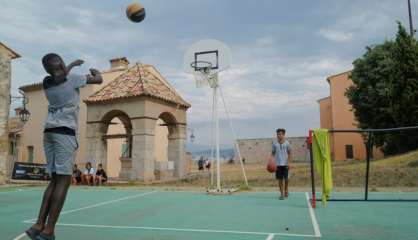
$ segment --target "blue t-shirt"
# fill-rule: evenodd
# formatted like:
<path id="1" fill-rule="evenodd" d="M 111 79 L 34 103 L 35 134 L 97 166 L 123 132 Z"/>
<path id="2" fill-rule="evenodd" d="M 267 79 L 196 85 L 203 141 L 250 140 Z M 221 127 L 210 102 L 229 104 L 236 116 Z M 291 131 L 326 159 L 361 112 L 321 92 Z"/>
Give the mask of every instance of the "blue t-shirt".
<path id="1" fill-rule="evenodd" d="M 79 103 L 80 101 L 79 88 L 84 87 L 87 83 L 87 79 L 85 75 L 67 74 L 67 80 L 61 84 L 44 89 L 46 98 L 47 98 L 49 104 L 48 107 L 48 113 L 44 127 L 45 129 L 52 128 L 63 127 L 67 127 L 72 129 L 76 131 L 78 124 Z"/>
<path id="2" fill-rule="evenodd" d="M 285 139 L 284 143 L 280 144 L 277 139 L 273 141 L 272 146 L 272 153 L 276 155 L 275 156 L 277 166 L 288 166 L 288 157 L 290 153 L 291 149 L 291 147 L 290 143 L 286 140 Z"/>

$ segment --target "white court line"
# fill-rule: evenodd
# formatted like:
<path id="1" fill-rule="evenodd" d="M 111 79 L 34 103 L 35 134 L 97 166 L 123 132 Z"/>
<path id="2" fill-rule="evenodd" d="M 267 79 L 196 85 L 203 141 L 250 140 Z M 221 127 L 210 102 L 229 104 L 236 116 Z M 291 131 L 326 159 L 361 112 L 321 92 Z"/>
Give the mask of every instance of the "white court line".
<path id="1" fill-rule="evenodd" d="M 16 193 L 30 192 L 35 191 L 42 191 L 42 189 L 26 189 L 28 190 L 20 189 L 15 189 L 17 190 L 5 191 L 0 191 L 0 194 Z"/>
<path id="2" fill-rule="evenodd" d="M 318 225 L 314 211 L 311 206 L 309 196 L 307 192 L 305 192 L 305 194 L 309 210 L 311 220 L 313 225 L 314 231 L 316 237 L 322 237 L 321 233 L 320 232 L 319 225 Z"/>
<path id="3" fill-rule="evenodd" d="M 271 235 L 270 233 L 266 239 L 267 240 L 272 240 L 274 238 L 274 234 L 271 233 Z"/>
<path id="4" fill-rule="evenodd" d="M 151 194 L 158 192 L 156 191 L 150 191 L 152 192 L 148 192 L 131 196 L 121 198 L 109 201 L 96 204 L 76 209 L 71 210 L 63 211 L 60 215 L 66 214 L 79 211 L 96 207 L 117 202 L 134 198 L 136 198 Z M 35 218 L 26 220 L 22 221 L 25 223 L 33 223 L 31 222 L 37 219 Z"/>
<path id="5" fill-rule="evenodd" d="M 14 240 L 19 240 L 25 236 L 26 236 L 26 233 L 22 233 L 22 234 L 13 239 Z"/>
<path id="6" fill-rule="evenodd" d="M 269 235 L 267 236 L 274 235 L 286 236 L 305 237 L 318 237 L 314 235 L 297 234 L 283 233 L 258 232 L 242 231 L 223 230 L 203 229 L 174 228 L 158 227 L 136 226 L 121 226 L 101 225 L 79 224 L 56 223 L 58 224 L 55 225 L 63 226 L 78 227 L 95 228 L 99 228 L 122 229 L 130 229 L 153 230 L 175 231 L 188 232 L 193 232 L 216 233 L 223 233 L 236 234 L 259 235 Z"/>

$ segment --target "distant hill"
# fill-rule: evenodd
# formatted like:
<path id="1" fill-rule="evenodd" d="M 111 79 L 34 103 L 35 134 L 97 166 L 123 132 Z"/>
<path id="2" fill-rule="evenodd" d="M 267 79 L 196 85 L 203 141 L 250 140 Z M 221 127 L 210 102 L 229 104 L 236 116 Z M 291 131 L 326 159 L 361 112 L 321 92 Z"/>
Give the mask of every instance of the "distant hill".
<path id="1" fill-rule="evenodd" d="M 226 148 L 228 149 L 220 149 L 220 156 L 221 160 L 228 160 L 235 157 L 235 153 L 234 149 L 230 148 Z M 200 158 L 202 156 L 205 158 L 210 158 L 211 156 L 211 150 L 210 148 L 205 150 L 192 152 L 192 156 L 194 160 L 196 160 Z M 214 152 L 214 156 L 216 157 L 216 152 Z"/>

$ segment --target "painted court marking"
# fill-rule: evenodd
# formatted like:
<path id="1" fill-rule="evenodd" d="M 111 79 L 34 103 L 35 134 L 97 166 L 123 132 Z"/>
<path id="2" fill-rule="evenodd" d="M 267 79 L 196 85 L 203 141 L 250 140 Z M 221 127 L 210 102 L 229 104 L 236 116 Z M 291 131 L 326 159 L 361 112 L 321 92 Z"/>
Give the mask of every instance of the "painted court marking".
<path id="1" fill-rule="evenodd" d="M 267 240 L 272 240 L 274 238 L 274 234 L 270 233 L 266 239 Z"/>
<path id="2" fill-rule="evenodd" d="M 314 230 L 315 235 L 303 234 L 281 233 L 263 232 L 241 231 L 228 230 L 212 229 L 205 229 L 183 228 L 155 227 L 145 226 L 121 226 L 103 225 L 81 224 L 61 223 L 57 223 L 57 225 L 62 226 L 72 227 L 95 228 L 122 229 L 130 229 L 153 230 L 169 231 L 186 232 L 215 233 L 234 234 L 259 235 L 263 235 L 267 237 L 266 240 L 272 240 L 276 236 L 282 236 L 305 237 L 320 237 L 322 236 L 320 232 L 318 224 L 313 210 L 309 201 L 309 195 L 305 192 L 311 219 Z M 84 207 L 76 209 L 64 211 L 60 214 L 66 214 L 83 210 L 97 207 L 121 201 L 140 197 L 156 193 L 159 191 L 153 191 L 126 197 L 91 205 Z M 23 232 L 21 235 L 17 236 L 14 240 L 20 240 L 27 235 Z M 26 223 L 33 223 L 34 219 L 29 219 L 22 222 Z"/>
<path id="3" fill-rule="evenodd" d="M 313 225 L 315 236 L 316 237 L 320 237 L 322 236 L 320 232 L 319 226 L 317 222 L 315 214 L 310 203 L 309 196 L 307 192 L 305 192 L 305 194 L 309 210 L 311 220 Z"/>
<path id="4" fill-rule="evenodd" d="M 100 203 L 91 205 L 77 209 L 69 210 L 63 212 L 62 211 L 60 215 L 66 214 L 83 210 L 97 207 L 113 203 L 125 200 L 136 198 L 148 195 L 159 192 L 157 191 L 150 191 L 152 192 L 148 192 L 135 195 L 127 197 L 125 197 L 113 200 Z M 13 239 L 15 240 L 19 240 L 23 238 L 27 234 L 23 233 L 20 235 Z M 35 221 L 37 219 L 35 218 L 31 219 L 25 220 L 22 222 L 27 223 L 35 223 L 32 221 Z M 59 225 L 61 224 L 56 224 Z"/>
<path id="5" fill-rule="evenodd" d="M 141 226 L 124 226 L 102 225 L 79 224 L 57 223 L 57 225 L 62 226 L 76 227 L 95 228 L 99 228 L 122 229 L 130 229 L 153 230 L 173 231 L 186 232 L 190 232 L 213 233 L 217 233 L 238 234 L 255 235 L 259 235 L 276 236 L 274 235 L 283 236 L 306 237 L 318 237 L 314 235 L 299 234 L 281 233 L 260 232 L 242 231 L 223 230 L 207 229 L 178 228 L 157 227 Z"/>
<path id="6" fill-rule="evenodd" d="M 60 215 L 66 214 L 83 210 L 92 208 L 109 204 L 125 200 L 136 198 L 151 194 L 158 192 L 156 191 L 150 191 L 152 192 L 148 192 L 135 195 L 127 197 L 125 197 L 113 200 L 100 203 L 76 209 L 71 210 L 63 211 Z M 27 223 L 33 223 L 34 219 L 35 220 L 37 219 L 36 218 L 25 220 L 22 222 Z"/>
<path id="7" fill-rule="evenodd" d="M 22 233 L 22 234 L 13 239 L 14 240 L 19 240 L 26 236 L 26 233 Z"/>

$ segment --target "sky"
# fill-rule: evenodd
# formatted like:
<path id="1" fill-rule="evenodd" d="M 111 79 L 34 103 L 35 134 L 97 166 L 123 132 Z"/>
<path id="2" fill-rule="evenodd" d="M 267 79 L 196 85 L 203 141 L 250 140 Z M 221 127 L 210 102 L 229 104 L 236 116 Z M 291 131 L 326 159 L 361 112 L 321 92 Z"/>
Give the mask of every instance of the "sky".
<path id="1" fill-rule="evenodd" d="M 170 83 L 192 107 L 188 111 L 188 126 L 190 135 L 192 129 L 196 138 L 192 145 L 206 146 L 211 144 L 211 117 L 212 91 L 208 88 L 196 88 L 192 75 L 183 71 L 183 55 L 192 44 L 202 39 L 216 39 L 225 43 L 231 50 L 231 67 L 220 74 L 220 82 L 237 139 L 274 137 L 276 128 L 285 128 L 288 136 L 306 136 L 309 128 L 320 127 L 318 99 L 329 96 L 329 86 L 325 78 L 352 69 L 352 62 L 363 55 L 365 47 L 395 38 L 398 20 L 409 30 L 407 0 L 225 0 L 141 0 L 146 10 L 146 19 L 140 23 L 133 23 L 126 18 L 125 10 L 132 0 L 97 0 L 83 1 L 43 0 L 39 1 L 19 0 L 0 0 L 0 41 L 19 53 L 23 57 L 12 62 L 12 95 L 18 95 L 17 88 L 23 85 L 40 82 L 45 75 L 41 62 L 42 55 L 51 52 L 59 53 L 67 63 L 76 59 L 85 59 L 85 64 L 74 71 L 85 74 L 91 66 L 105 71 L 110 68 L 109 60 L 118 57 L 127 57 L 131 63 L 140 62 L 154 65 Z M 233 136 L 224 109 L 220 107 L 221 146 L 232 146 Z M 412 0 L 413 23 L 418 24 L 418 0 Z M 19 102 L 13 102 L 12 107 L 18 106 Z"/>

